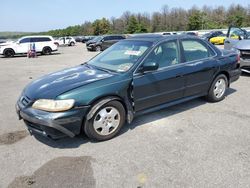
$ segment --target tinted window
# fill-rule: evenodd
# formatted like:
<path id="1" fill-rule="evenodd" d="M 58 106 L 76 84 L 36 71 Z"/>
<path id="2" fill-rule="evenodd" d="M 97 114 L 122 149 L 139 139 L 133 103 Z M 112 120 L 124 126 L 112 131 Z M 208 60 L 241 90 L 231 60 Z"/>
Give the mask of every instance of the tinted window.
<path id="1" fill-rule="evenodd" d="M 115 41 L 116 40 L 121 40 L 125 38 L 122 36 L 114 36 Z"/>
<path id="2" fill-rule="evenodd" d="M 21 40 L 20 39 L 20 43 L 29 43 L 30 42 L 30 38 L 25 38 Z"/>
<path id="3" fill-rule="evenodd" d="M 182 43 L 183 48 L 184 52 L 185 60 L 188 61 L 193 61 L 210 57 L 210 56 L 214 55 L 212 51 L 204 44 L 197 40 L 183 40 Z"/>
<path id="4" fill-rule="evenodd" d="M 47 37 L 34 37 L 36 38 L 31 38 L 31 42 L 44 42 L 51 41 L 51 39 Z"/>
<path id="5" fill-rule="evenodd" d="M 112 37 L 113 36 L 106 36 L 108 37 L 104 37 L 104 41 L 113 40 Z"/>
<path id="6" fill-rule="evenodd" d="M 156 62 L 159 64 L 159 68 L 165 67 L 177 64 L 180 62 L 179 59 L 179 55 L 178 46 L 176 41 L 168 41 L 170 42 L 165 42 L 161 44 L 152 51 L 148 57 L 147 56 L 146 62 Z"/>

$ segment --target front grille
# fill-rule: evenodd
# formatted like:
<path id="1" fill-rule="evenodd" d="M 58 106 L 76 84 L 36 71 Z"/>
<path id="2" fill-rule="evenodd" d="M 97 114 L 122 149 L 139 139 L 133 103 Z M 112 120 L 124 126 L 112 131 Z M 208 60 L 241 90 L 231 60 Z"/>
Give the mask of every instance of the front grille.
<path id="1" fill-rule="evenodd" d="M 21 96 L 20 99 L 21 104 L 25 107 L 29 105 L 31 102 L 31 100 L 26 96 Z"/>
<path id="2" fill-rule="evenodd" d="M 241 58 L 244 59 L 250 59 L 250 50 L 243 50 L 239 51 L 241 52 Z"/>

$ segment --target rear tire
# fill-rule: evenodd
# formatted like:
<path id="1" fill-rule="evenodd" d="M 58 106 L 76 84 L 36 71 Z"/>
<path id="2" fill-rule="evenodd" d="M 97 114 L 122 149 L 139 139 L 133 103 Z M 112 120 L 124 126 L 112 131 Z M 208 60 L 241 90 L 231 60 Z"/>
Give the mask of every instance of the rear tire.
<path id="1" fill-rule="evenodd" d="M 76 44 L 74 42 L 70 42 L 70 45 L 68 46 L 74 46 Z"/>
<path id="2" fill-rule="evenodd" d="M 108 140 L 112 138 L 117 135 L 121 128 L 124 124 L 126 115 L 125 110 L 123 106 L 120 102 L 116 101 L 111 101 L 106 104 L 105 104 L 101 107 L 97 111 L 91 119 L 85 122 L 84 129 L 85 134 L 91 139 L 99 141 L 103 141 Z"/>
<path id="3" fill-rule="evenodd" d="M 45 55 L 50 55 L 52 53 L 52 49 L 49 47 L 44 47 L 42 51 L 42 54 Z"/>
<path id="4" fill-rule="evenodd" d="M 6 49 L 4 52 L 4 57 L 8 57 L 6 58 L 10 57 L 12 57 L 16 54 L 15 53 L 13 49 Z"/>
<path id="5" fill-rule="evenodd" d="M 207 96 L 207 100 L 210 102 L 218 102 L 224 99 L 225 97 L 226 91 L 228 87 L 228 81 L 227 77 L 223 74 L 221 74 L 217 76 L 214 80 L 210 88 Z"/>

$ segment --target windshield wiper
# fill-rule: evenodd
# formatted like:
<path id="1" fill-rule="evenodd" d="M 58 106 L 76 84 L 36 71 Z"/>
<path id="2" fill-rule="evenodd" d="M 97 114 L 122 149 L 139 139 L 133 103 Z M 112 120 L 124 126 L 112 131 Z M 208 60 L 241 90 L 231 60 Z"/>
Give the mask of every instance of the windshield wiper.
<path id="1" fill-rule="evenodd" d="M 92 68 L 104 71 L 108 73 L 117 73 L 117 72 L 112 70 L 103 68 L 104 67 L 100 67 L 93 65 L 91 65 L 87 63 L 85 65 L 89 67 L 90 68 Z"/>

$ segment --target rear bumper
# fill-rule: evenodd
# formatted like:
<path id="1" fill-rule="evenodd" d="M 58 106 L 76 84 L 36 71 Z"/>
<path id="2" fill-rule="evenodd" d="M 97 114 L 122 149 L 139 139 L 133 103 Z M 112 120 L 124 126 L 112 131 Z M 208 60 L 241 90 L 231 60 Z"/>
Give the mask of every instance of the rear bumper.
<path id="1" fill-rule="evenodd" d="M 230 73 L 230 83 L 231 83 L 239 79 L 240 76 L 242 71 L 241 70 L 239 67 L 238 69 L 237 69 L 230 71 L 229 75 Z"/>
<path id="2" fill-rule="evenodd" d="M 28 129 L 31 134 L 38 134 L 55 139 L 56 139 L 67 136 L 72 137 L 80 133 L 83 120 L 88 111 L 89 106 L 85 106 L 81 108 L 73 109 L 68 111 L 55 113 L 47 112 L 39 110 L 34 109 L 30 107 L 25 108 L 18 103 L 16 105 L 16 111 L 18 115 L 19 119 L 23 119 Z"/>

